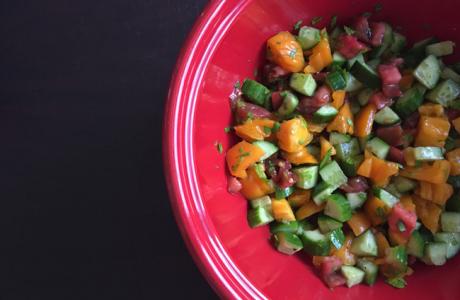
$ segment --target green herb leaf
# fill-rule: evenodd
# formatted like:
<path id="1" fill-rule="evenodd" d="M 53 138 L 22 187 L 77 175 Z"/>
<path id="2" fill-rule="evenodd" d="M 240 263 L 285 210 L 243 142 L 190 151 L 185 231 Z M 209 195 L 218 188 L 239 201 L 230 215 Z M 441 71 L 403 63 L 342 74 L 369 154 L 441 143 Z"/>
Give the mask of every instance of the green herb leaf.
<path id="1" fill-rule="evenodd" d="M 295 24 L 293 28 L 294 28 L 295 31 L 299 30 L 303 22 L 302 20 L 298 20 Z"/>
<path id="2" fill-rule="evenodd" d="M 354 30 L 351 28 L 347 26 L 344 26 L 344 29 L 347 35 L 351 35 L 355 34 L 355 30 Z"/>
<path id="3" fill-rule="evenodd" d="M 236 89 L 240 89 L 241 87 L 241 85 L 239 81 L 236 81 L 234 85 L 235 90 Z"/>
<path id="4" fill-rule="evenodd" d="M 272 132 L 275 132 L 279 131 L 281 124 L 279 122 L 275 122 L 274 126 L 272 128 Z"/>
<path id="5" fill-rule="evenodd" d="M 215 145 L 219 154 L 222 154 L 223 150 L 223 147 L 221 143 L 216 141 Z"/>
<path id="6" fill-rule="evenodd" d="M 227 134 L 228 133 L 232 130 L 232 127 L 228 126 L 229 127 L 225 127 L 224 130 Z"/>
<path id="7" fill-rule="evenodd" d="M 353 121 L 349 118 L 347 118 L 346 121 L 349 126 L 353 126 Z"/>
<path id="8" fill-rule="evenodd" d="M 314 25 L 315 25 L 322 21 L 323 17 L 322 16 L 318 16 L 316 17 L 315 17 L 311 20 L 311 24 Z"/>
<path id="9" fill-rule="evenodd" d="M 330 24 L 330 28 L 332 29 L 336 26 L 337 22 L 337 15 L 333 15 L 331 18 Z"/>
<path id="10" fill-rule="evenodd" d="M 263 126 L 263 129 L 264 133 L 268 135 L 271 134 L 272 130 L 271 128 L 267 126 Z"/>
<path id="11" fill-rule="evenodd" d="M 376 5 L 375 3 L 374 9 L 376 12 L 380 12 L 381 11 L 383 7 L 381 3 L 377 3 Z"/>
<path id="12" fill-rule="evenodd" d="M 386 280 L 387 283 L 392 286 L 400 289 L 406 287 L 407 284 L 404 278 L 396 277 L 398 278 L 390 278 Z"/>

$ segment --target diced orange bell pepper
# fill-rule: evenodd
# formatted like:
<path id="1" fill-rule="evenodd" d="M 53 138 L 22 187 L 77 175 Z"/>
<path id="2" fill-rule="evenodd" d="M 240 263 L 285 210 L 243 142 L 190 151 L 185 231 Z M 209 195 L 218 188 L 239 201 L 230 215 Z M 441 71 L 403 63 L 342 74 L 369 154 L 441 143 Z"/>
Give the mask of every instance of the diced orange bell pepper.
<path id="1" fill-rule="evenodd" d="M 337 248 L 333 247 L 332 254 L 340 259 L 344 265 L 355 265 L 356 261 L 356 257 L 355 256 L 350 250 L 351 245 L 353 240 L 353 236 L 349 234 L 347 234 L 344 242 L 341 248 L 339 249 L 335 249 Z"/>
<path id="2" fill-rule="evenodd" d="M 446 139 L 449 133 L 450 128 L 450 124 L 448 120 L 444 118 L 437 117 L 433 117 L 421 116 L 419 120 L 418 127 L 418 132 L 415 138 L 415 146 L 431 146 L 444 147 Z"/>
<path id="3" fill-rule="evenodd" d="M 452 195 L 454 191 L 453 187 L 449 184 L 445 183 L 434 184 L 428 182 L 420 181 L 419 187 L 415 190 L 415 194 L 419 196 L 424 199 L 431 201 L 439 205 L 443 206 Z"/>
<path id="4" fill-rule="evenodd" d="M 302 117 L 298 117 L 287 121 L 282 122 L 279 131 L 277 132 L 278 144 L 281 149 L 289 153 L 301 151 L 306 145 L 310 143 L 313 137 L 312 135 L 308 130 L 306 121 Z"/>
<path id="5" fill-rule="evenodd" d="M 435 117 L 439 117 L 443 118 L 445 117 L 444 110 L 443 106 L 439 104 L 430 103 L 426 103 L 418 108 L 419 114 L 422 116 Z"/>
<path id="6" fill-rule="evenodd" d="M 414 166 L 416 165 L 415 152 L 415 148 L 411 147 L 408 147 L 403 150 L 405 164 L 408 166 Z"/>
<path id="7" fill-rule="evenodd" d="M 372 103 L 369 103 L 359 111 L 355 119 L 355 126 L 354 135 L 358 137 L 365 137 L 369 135 L 371 133 L 374 120 L 377 109 L 376 108 Z"/>
<path id="8" fill-rule="evenodd" d="M 460 175 L 460 148 L 458 148 L 451 151 L 446 154 L 447 159 L 451 165 L 450 174 L 451 175 L 453 176 Z"/>
<path id="9" fill-rule="evenodd" d="M 357 174 L 368 178 L 371 176 L 372 166 L 372 158 L 365 158 L 358 168 L 357 173 Z"/>
<path id="10" fill-rule="evenodd" d="M 249 142 L 251 142 L 259 140 L 263 140 L 271 135 L 272 129 L 275 123 L 275 121 L 268 119 L 256 119 L 252 120 L 247 120 L 244 124 L 236 126 L 234 128 L 236 134 L 243 139 Z"/>
<path id="11" fill-rule="evenodd" d="M 270 194 L 274 192 L 274 187 L 272 183 L 268 180 L 263 173 L 263 170 L 256 169 L 260 166 L 254 165 L 247 169 L 247 176 L 239 180 L 242 186 L 241 193 L 246 199 L 254 199 Z"/>
<path id="12" fill-rule="evenodd" d="M 320 72 L 324 68 L 330 65 L 333 61 L 330 47 L 327 37 L 323 35 L 320 41 L 316 46 L 311 49 L 312 53 L 309 57 L 308 64 L 303 71 L 306 73 L 313 73 Z"/>
<path id="13" fill-rule="evenodd" d="M 404 209 L 410 212 L 415 212 L 416 210 L 416 208 L 411 195 L 402 195 L 400 199 L 400 202 Z"/>
<path id="14" fill-rule="evenodd" d="M 389 236 L 390 241 L 393 246 L 402 245 L 406 245 L 409 239 L 409 237 L 406 237 L 404 236 L 399 232 L 389 230 L 388 234 Z"/>
<path id="15" fill-rule="evenodd" d="M 364 210 L 374 226 L 380 225 L 386 221 L 387 217 L 391 210 L 391 208 L 380 199 L 374 196 L 373 196 L 365 202 L 364 206 Z"/>
<path id="16" fill-rule="evenodd" d="M 314 201 L 309 201 L 303 205 L 296 211 L 295 215 L 297 220 L 302 220 L 315 214 L 323 210 L 325 206 L 325 203 L 322 204 L 318 206 Z"/>
<path id="17" fill-rule="evenodd" d="M 442 210 L 439 206 L 418 196 L 415 195 L 413 196 L 416 207 L 416 212 L 418 217 L 426 228 L 428 228 L 434 235 L 439 229 L 439 221 Z"/>
<path id="18" fill-rule="evenodd" d="M 397 164 L 392 162 L 389 162 L 373 156 L 372 159 L 373 160 L 372 165 L 372 169 L 370 178 L 374 184 L 374 185 L 379 186 L 386 186 L 393 175 L 397 175 L 399 171 L 399 168 Z"/>
<path id="19" fill-rule="evenodd" d="M 402 176 L 421 181 L 424 181 L 437 184 L 446 182 L 448 178 L 450 171 L 450 167 L 451 169 L 450 163 L 446 160 L 438 160 L 431 165 L 428 163 L 421 164 L 423 165 L 419 167 L 407 167 L 400 171 L 400 175 Z"/>
<path id="20" fill-rule="evenodd" d="M 348 102 L 345 102 L 340 109 L 338 113 L 331 123 L 327 126 L 327 131 L 329 132 L 336 131 L 343 134 L 348 134 L 346 133 L 353 134 L 354 132 L 354 128 L 353 115 L 351 112 L 350 106 L 349 106 Z"/>
<path id="21" fill-rule="evenodd" d="M 329 123 L 320 123 L 320 124 L 309 121 L 308 124 L 308 130 L 313 133 L 321 133 L 325 129 L 328 124 Z"/>
<path id="22" fill-rule="evenodd" d="M 291 207 L 296 208 L 297 208 L 303 205 L 311 200 L 311 191 L 309 190 L 300 189 L 296 189 L 288 198 L 287 200 Z"/>
<path id="23" fill-rule="evenodd" d="M 460 133 L 460 117 L 457 118 L 453 120 L 452 119 L 452 124 L 457 132 L 458 133 Z"/>
<path id="24" fill-rule="evenodd" d="M 332 92 L 332 97 L 333 101 L 332 101 L 331 105 L 338 110 L 341 108 L 344 103 L 346 92 L 345 90 L 337 90 Z"/>
<path id="25" fill-rule="evenodd" d="M 303 147 L 300 151 L 296 152 L 288 153 L 290 152 L 282 152 L 282 156 L 291 163 L 295 165 L 306 164 L 317 164 L 318 162 L 316 158 L 311 154 L 309 152 L 307 148 Z"/>
<path id="26" fill-rule="evenodd" d="M 286 31 L 283 31 L 268 39 L 267 44 L 267 59 L 275 63 L 285 70 L 292 72 L 298 72 L 302 71 L 305 65 L 305 62 L 301 46 L 296 39 L 294 35 Z"/>
<path id="27" fill-rule="evenodd" d="M 232 175 L 236 177 L 243 178 L 247 177 L 246 169 L 251 165 L 258 161 L 264 154 L 264 151 L 259 147 L 251 144 L 245 141 L 241 141 L 228 150 L 226 155 L 226 159 L 229 170 Z"/>
<path id="28" fill-rule="evenodd" d="M 321 136 L 320 139 L 320 144 L 321 148 L 320 157 L 322 159 L 326 156 L 327 152 L 331 149 L 331 156 L 336 154 L 336 151 L 334 147 L 330 144 L 328 140 Z"/>
<path id="29" fill-rule="evenodd" d="M 383 257 L 385 256 L 386 248 L 387 250 L 390 246 L 390 245 L 387 239 L 383 233 L 381 232 L 377 232 L 375 235 L 376 240 L 378 249 L 378 257 Z"/>
<path id="30" fill-rule="evenodd" d="M 405 71 L 404 71 L 401 79 L 399 83 L 399 85 L 402 91 L 406 91 L 412 87 L 414 80 L 413 71 L 411 70 L 407 70 Z"/>
<path id="31" fill-rule="evenodd" d="M 358 212 L 353 213 L 351 219 L 347 221 L 347 223 L 352 230 L 355 235 L 355 236 L 359 236 L 369 228 L 371 227 L 371 222 L 367 216 L 367 215 L 360 211 L 356 211 Z"/>
<path id="32" fill-rule="evenodd" d="M 285 222 L 294 221 L 296 220 L 293 212 L 291 207 L 286 199 L 272 199 L 272 210 L 273 216 L 277 222 Z"/>

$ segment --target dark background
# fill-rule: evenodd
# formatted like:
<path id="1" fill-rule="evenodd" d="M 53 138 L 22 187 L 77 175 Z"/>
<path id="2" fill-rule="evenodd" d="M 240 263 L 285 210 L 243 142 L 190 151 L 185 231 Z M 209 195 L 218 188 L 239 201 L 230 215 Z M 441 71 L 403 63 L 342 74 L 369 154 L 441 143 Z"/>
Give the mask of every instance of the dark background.
<path id="1" fill-rule="evenodd" d="M 186 35 L 207 1 L 189 0 L 160 1 L 146 0 L 74 0 L 2 1 L 0 9 L 0 246 L 0 299 L 169 299 L 190 298 L 207 299 L 216 297 L 194 264 L 182 241 L 171 212 L 162 171 L 161 140 L 162 116 L 172 69 Z"/>

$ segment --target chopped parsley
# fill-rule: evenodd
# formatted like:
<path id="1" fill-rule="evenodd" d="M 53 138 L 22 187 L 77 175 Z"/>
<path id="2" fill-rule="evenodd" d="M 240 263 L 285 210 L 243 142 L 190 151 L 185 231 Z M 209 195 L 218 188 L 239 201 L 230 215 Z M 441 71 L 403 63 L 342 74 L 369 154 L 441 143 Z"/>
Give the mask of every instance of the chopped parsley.
<path id="1" fill-rule="evenodd" d="M 267 126 L 263 126 L 263 130 L 265 134 L 270 135 L 272 131 L 272 128 L 271 128 Z"/>
<path id="2" fill-rule="evenodd" d="M 344 31 L 345 31 L 347 35 L 351 35 L 355 34 L 355 30 L 354 30 L 351 28 L 347 26 L 344 26 Z"/>
<path id="3" fill-rule="evenodd" d="M 298 20 L 295 24 L 293 28 L 293 29 L 297 31 L 298 30 L 299 30 L 303 22 L 302 20 Z"/>
<path id="4" fill-rule="evenodd" d="M 346 121 L 349 126 L 353 126 L 353 121 L 349 118 L 347 118 Z"/>
<path id="5" fill-rule="evenodd" d="M 225 127 L 224 130 L 227 134 L 228 133 L 232 130 L 232 127 L 228 126 L 229 127 Z"/>
<path id="6" fill-rule="evenodd" d="M 337 23 L 337 15 L 334 15 L 331 17 L 330 26 L 331 29 L 335 27 Z"/>
<path id="7" fill-rule="evenodd" d="M 318 16 L 316 17 L 315 17 L 311 20 L 311 24 L 314 25 L 315 25 L 322 21 L 323 17 L 322 16 Z"/>
<path id="8" fill-rule="evenodd" d="M 376 3 L 374 7 L 374 9 L 376 12 L 380 12 L 381 11 L 383 7 L 381 3 Z"/>
<path id="9" fill-rule="evenodd" d="M 275 132 L 279 131 L 281 124 L 279 122 L 275 122 L 275 123 L 271 130 L 273 131 L 271 132 Z"/>
<path id="10" fill-rule="evenodd" d="M 247 117 L 248 120 L 250 120 L 254 119 L 254 116 L 252 112 L 248 112 Z"/>
<path id="11" fill-rule="evenodd" d="M 407 284 L 404 278 L 398 277 L 396 278 L 390 278 L 386 280 L 387 283 L 392 286 L 400 289 L 406 287 Z"/>
<path id="12" fill-rule="evenodd" d="M 223 152 L 223 147 L 221 143 L 216 141 L 215 145 L 217 150 L 219 153 L 220 154 L 224 153 Z"/>

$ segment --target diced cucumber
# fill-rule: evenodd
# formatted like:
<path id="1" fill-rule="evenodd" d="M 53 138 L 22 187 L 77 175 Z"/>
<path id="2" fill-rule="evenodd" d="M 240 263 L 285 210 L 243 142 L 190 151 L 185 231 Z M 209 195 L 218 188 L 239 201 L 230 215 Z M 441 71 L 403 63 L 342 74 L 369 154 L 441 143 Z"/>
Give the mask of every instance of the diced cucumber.
<path id="1" fill-rule="evenodd" d="M 414 151 L 415 160 L 420 161 L 424 161 L 443 160 L 444 158 L 443 153 L 443 149 L 439 147 L 416 147 L 415 146 Z"/>
<path id="2" fill-rule="evenodd" d="M 339 228 L 342 228 L 343 225 L 342 222 L 340 222 L 328 216 L 321 214 L 323 215 L 318 216 L 318 221 L 317 219 L 319 229 L 322 233 L 326 233 Z"/>
<path id="3" fill-rule="evenodd" d="M 255 208 L 262 207 L 270 211 L 271 211 L 272 203 L 272 201 L 270 197 L 268 196 L 262 196 L 264 197 L 257 198 L 249 201 L 250 203 L 251 208 Z"/>
<path id="4" fill-rule="evenodd" d="M 380 78 L 376 72 L 369 67 L 366 63 L 358 61 L 357 61 L 352 65 L 354 66 L 350 69 L 350 73 L 359 81 L 366 86 L 370 88 L 376 89 L 380 88 L 381 84 L 381 82 Z"/>
<path id="5" fill-rule="evenodd" d="M 316 82 L 311 74 L 295 73 L 294 72 L 291 76 L 290 81 L 290 87 L 301 94 L 307 96 L 311 96 L 314 94 L 316 87 Z"/>
<path id="6" fill-rule="evenodd" d="M 348 178 L 345 175 L 336 161 L 332 161 L 319 170 L 319 173 L 323 181 L 334 187 L 338 187 L 347 182 Z"/>
<path id="7" fill-rule="evenodd" d="M 252 143 L 262 149 L 264 151 L 264 155 L 261 157 L 259 161 L 263 161 L 277 152 L 278 152 L 278 147 L 272 143 L 271 142 L 263 141 L 256 141 Z"/>
<path id="8" fill-rule="evenodd" d="M 392 208 L 395 204 L 399 202 L 399 199 L 384 189 L 382 188 L 375 187 L 373 190 L 373 194 L 378 198 L 384 202 L 388 207 Z"/>
<path id="9" fill-rule="evenodd" d="M 432 90 L 427 93 L 426 98 L 431 101 L 442 105 L 446 107 L 450 106 L 451 102 L 455 100 L 460 94 L 460 86 L 452 80 L 448 79 L 438 85 Z"/>
<path id="10" fill-rule="evenodd" d="M 453 53 L 453 49 L 455 45 L 452 41 L 444 41 L 442 42 L 441 42 L 429 45 L 426 48 L 426 54 L 429 55 L 433 55 L 438 57 L 440 56 L 444 56 L 449 55 Z"/>
<path id="11" fill-rule="evenodd" d="M 338 53 L 337 51 L 333 53 L 333 65 L 338 66 L 342 66 L 347 62 L 346 58 L 342 56 L 339 52 Z"/>
<path id="12" fill-rule="evenodd" d="M 452 69 L 448 67 L 447 67 L 443 69 L 441 73 L 441 78 L 446 79 L 450 79 L 452 80 L 458 84 L 460 84 L 460 75 Z"/>
<path id="13" fill-rule="evenodd" d="M 460 250 L 460 233 L 439 232 L 434 235 L 434 241 L 438 242 L 442 242 L 446 243 L 447 247 L 447 251 L 446 258 L 449 259 L 455 256 Z"/>
<path id="14" fill-rule="evenodd" d="M 270 232 L 273 234 L 281 232 L 297 233 L 299 229 L 299 223 L 296 221 L 291 221 L 287 222 L 274 222 L 270 223 Z"/>
<path id="15" fill-rule="evenodd" d="M 378 137 L 374 137 L 374 138 L 367 142 L 366 148 L 373 153 L 373 154 L 382 159 L 385 159 L 390 149 L 390 146 Z"/>
<path id="16" fill-rule="evenodd" d="M 357 192 L 355 193 L 347 193 L 346 196 L 352 210 L 355 210 L 361 207 L 367 199 L 367 193 L 365 192 Z"/>
<path id="17" fill-rule="evenodd" d="M 377 256 L 378 254 L 378 248 L 376 240 L 374 235 L 371 230 L 367 230 L 367 231 L 363 233 L 357 237 L 353 240 L 350 249 L 350 251 L 354 254 L 358 256 Z"/>
<path id="18" fill-rule="evenodd" d="M 354 156 L 348 157 L 338 162 L 341 168 L 345 175 L 351 177 L 356 176 L 357 172 L 357 170 L 365 157 L 362 155 L 356 155 Z"/>
<path id="19" fill-rule="evenodd" d="M 333 90 L 341 90 L 345 89 L 347 83 L 347 79 L 343 71 L 339 70 L 335 70 L 330 72 L 329 72 L 326 77 L 326 84 Z"/>
<path id="20" fill-rule="evenodd" d="M 342 160 L 347 159 L 345 158 L 351 157 L 357 155 L 361 152 L 360 149 L 359 142 L 356 138 L 352 138 L 349 142 L 342 143 L 334 145 L 335 146 L 336 154 L 337 159 Z"/>
<path id="21" fill-rule="evenodd" d="M 414 77 L 422 84 L 429 89 L 433 89 L 436 85 L 440 77 L 441 69 L 438 61 L 436 57 L 432 55 L 429 55 L 420 63 L 414 71 Z"/>
<path id="22" fill-rule="evenodd" d="M 284 199 L 291 195 L 294 191 L 296 189 L 292 186 L 284 188 L 281 188 L 277 186 L 275 186 L 275 199 Z"/>
<path id="23" fill-rule="evenodd" d="M 392 125 L 398 123 L 400 120 L 399 116 L 389 107 L 384 107 L 386 108 L 381 109 L 375 116 L 374 120 L 377 124 L 384 125 Z"/>
<path id="24" fill-rule="evenodd" d="M 447 211 L 460 212 L 460 193 L 456 192 L 458 193 L 454 193 L 451 198 L 447 201 L 446 205 L 446 209 Z"/>
<path id="25" fill-rule="evenodd" d="M 331 132 L 329 136 L 329 141 L 332 145 L 336 145 L 342 143 L 346 143 L 350 141 L 352 136 L 335 132 Z"/>
<path id="26" fill-rule="evenodd" d="M 401 289 L 406 287 L 407 283 L 404 277 L 396 277 L 392 278 L 388 278 L 384 281 L 393 287 L 396 288 Z"/>
<path id="27" fill-rule="evenodd" d="M 274 245 L 279 252 L 289 255 L 291 255 L 299 251 L 303 248 L 303 245 L 301 239 L 296 235 L 292 233 L 288 232 L 279 232 L 274 234 L 272 238 L 273 238 Z"/>
<path id="28" fill-rule="evenodd" d="M 374 90 L 372 89 L 366 88 L 364 89 L 358 93 L 357 98 L 358 101 L 361 106 L 365 106 L 368 102 L 371 96 L 374 92 Z"/>
<path id="29" fill-rule="evenodd" d="M 345 222 L 349 220 L 352 216 L 352 210 L 350 204 L 345 197 L 340 194 L 331 194 L 327 199 L 326 205 L 324 210 L 324 214 L 341 222 Z"/>
<path id="30" fill-rule="evenodd" d="M 372 133 L 365 137 L 362 137 L 358 138 L 360 146 L 361 149 L 365 149 L 368 141 L 374 137 L 374 136 Z"/>
<path id="31" fill-rule="evenodd" d="M 326 123 L 330 121 L 335 118 L 335 117 L 338 113 L 338 110 L 331 105 L 324 105 L 316 111 L 313 115 L 313 121 L 316 123 Z"/>
<path id="32" fill-rule="evenodd" d="M 283 101 L 280 107 L 278 108 L 277 112 L 278 116 L 282 118 L 286 118 L 290 117 L 297 107 L 299 103 L 299 100 L 297 96 L 291 92 L 287 91 L 283 91 L 280 95 L 283 97 Z"/>
<path id="33" fill-rule="evenodd" d="M 415 43 L 411 49 L 409 49 L 403 57 L 405 64 L 408 68 L 413 68 L 417 66 L 426 56 L 426 46 L 437 42 L 437 38 L 431 37 L 426 39 L 425 39 Z"/>
<path id="34" fill-rule="evenodd" d="M 393 41 L 390 47 L 390 51 L 394 54 L 398 54 L 399 53 L 403 50 L 406 45 L 406 37 L 401 34 L 397 32 L 393 32 Z"/>
<path id="35" fill-rule="evenodd" d="M 327 233 L 326 235 L 328 238 L 332 246 L 336 248 L 336 249 L 340 249 L 343 245 L 345 240 L 345 236 L 341 228 L 337 228 Z"/>
<path id="36" fill-rule="evenodd" d="M 421 105 L 424 99 L 423 97 L 426 90 L 415 84 L 413 87 L 406 91 L 404 93 L 396 102 L 394 106 L 394 110 L 399 116 L 403 118 L 407 117 L 418 109 Z"/>
<path id="37" fill-rule="evenodd" d="M 323 235 L 320 231 L 316 229 L 317 230 L 308 230 L 303 232 L 300 236 L 304 247 L 304 251 L 313 256 L 328 256 L 330 249 L 330 243 L 327 236 Z"/>
<path id="38" fill-rule="evenodd" d="M 312 155 L 319 161 L 320 159 L 320 154 L 321 152 L 320 147 L 313 145 L 309 144 L 307 147 L 308 152 Z"/>
<path id="39" fill-rule="evenodd" d="M 424 262 L 430 265 L 435 265 L 437 266 L 444 265 L 446 261 L 447 255 L 447 244 L 443 242 L 432 242 L 434 243 L 429 243 L 426 245 L 425 252 L 423 259 Z"/>
<path id="40" fill-rule="evenodd" d="M 424 256 L 424 251 L 426 242 L 427 242 L 423 235 L 417 230 L 416 230 L 412 232 L 412 233 L 407 244 L 407 252 L 408 254 L 416 257 L 421 258 Z"/>
<path id="41" fill-rule="evenodd" d="M 269 89 L 260 83 L 254 80 L 249 79 L 245 79 L 242 86 L 241 90 L 244 96 L 249 100 L 255 104 L 262 106 L 265 106 L 267 100 L 270 95 L 271 94 Z"/>
<path id="42" fill-rule="evenodd" d="M 385 188 L 387 192 L 388 191 L 391 194 L 397 198 L 400 198 L 402 195 L 397 189 L 393 183 L 388 184 Z"/>
<path id="43" fill-rule="evenodd" d="M 305 219 L 298 221 L 299 226 L 296 234 L 299 236 L 301 236 L 304 231 L 308 231 L 313 230 L 315 229 L 313 225 L 306 219 Z"/>
<path id="44" fill-rule="evenodd" d="M 313 194 L 313 201 L 318 205 L 322 204 L 338 187 L 329 185 L 326 181 L 322 181 L 314 187 Z"/>
<path id="45" fill-rule="evenodd" d="M 391 247 L 386 250 L 385 257 L 385 263 L 383 266 L 384 275 L 391 278 L 401 276 L 407 272 L 408 264 L 408 258 L 406 250 L 404 246 L 398 246 L 394 247 Z"/>
<path id="46" fill-rule="evenodd" d="M 349 73 L 348 76 L 347 85 L 345 89 L 346 92 L 354 92 L 361 89 L 363 86 L 361 82 L 356 79 L 353 75 Z"/>
<path id="47" fill-rule="evenodd" d="M 362 258 L 361 258 L 357 260 L 357 267 L 364 271 L 365 273 L 364 281 L 369 285 L 372 286 L 376 281 L 378 273 L 378 267 L 376 264 L 369 260 Z"/>
<path id="48" fill-rule="evenodd" d="M 301 167 L 293 169 L 294 174 L 296 174 L 297 178 L 296 186 L 299 188 L 305 189 L 309 189 L 313 188 L 316 184 L 318 179 L 318 166 L 311 166 L 307 167 Z"/>
<path id="49" fill-rule="evenodd" d="M 269 210 L 261 206 L 248 210 L 247 219 L 249 224 L 251 228 L 253 228 L 265 225 L 273 221 L 274 219 Z"/>
<path id="50" fill-rule="evenodd" d="M 318 43 L 320 42 L 320 30 L 316 28 L 307 26 L 302 26 L 299 30 L 298 36 L 297 39 L 303 50 L 307 50 L 313 47 Z"/>
<path id="51" fill-rule="evenodd" d="M 347 287 L 349 288 L 362 282 L 365 276 L 365 272 L 358 268 L 351 266 L 347 266 L 345 265 L 341 267 L 341 272 L 342 274 L 345 278 Z"/>
<path id="52" fill-rule="evenodd" d="M 405 193 L 410 191 L 416 188 L 417 186 L 417 182 L 408 178 L 400 176 L 395 176 L 397 177 L 393 177 L 393 182 L 397 190 L 401 193 Z"/>
<path id="53" fill-rule="evenodd" d="M 263 163 L 256 163 L 254 166 L 254 170 L 259 178 L 262 179 L 267 180 L 267 177 L 265 173 L 265 167 Z"/>
<path id="54" fill-rule="evenodd" d="M 443 212 L 440 217 L 441 221 L 441 225 L 442 231 L 447 232 L 454 232 L 459 233 L 460 231 L 460 213 L 456 212 Z"/>
<path id="55" fill-rule="evenodd" d="M 365 63 L 364 57 L 362 53 L 359 53 L 359 54 L 352 58 L 347 61 L 348 69 L 351 69 L 355 62 L 358 61 L 362 63 Z"/>
<path id="56" fill-rule="evenodd" d="M 369 56 L 371 58 L 377 58 L 381 56 L 391 45 L 393 41 L 393 31 L 390 25 L 386 23 L 385 24 L 385 30 L 382 43 L 380 46 L 375 47 L 370 51 Z"/>

